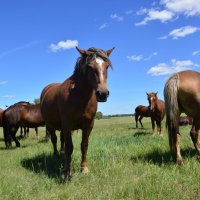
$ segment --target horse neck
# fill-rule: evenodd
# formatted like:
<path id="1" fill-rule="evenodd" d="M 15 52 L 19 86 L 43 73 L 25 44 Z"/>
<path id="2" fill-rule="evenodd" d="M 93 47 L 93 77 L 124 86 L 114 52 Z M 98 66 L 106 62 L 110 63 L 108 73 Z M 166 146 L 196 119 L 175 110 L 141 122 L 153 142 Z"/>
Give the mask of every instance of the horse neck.
<path id="1" fill-rule="evenodd" d="M 79 70 L 78 72 L 77 70 L 77 72 L 73 74 L 73 81 L 75 85 L 74 85 L 76 89 L 81 95 L 91 97 L 91 96 L 95 91 L 95 90 L 88 82 L 85 75 Z"/>

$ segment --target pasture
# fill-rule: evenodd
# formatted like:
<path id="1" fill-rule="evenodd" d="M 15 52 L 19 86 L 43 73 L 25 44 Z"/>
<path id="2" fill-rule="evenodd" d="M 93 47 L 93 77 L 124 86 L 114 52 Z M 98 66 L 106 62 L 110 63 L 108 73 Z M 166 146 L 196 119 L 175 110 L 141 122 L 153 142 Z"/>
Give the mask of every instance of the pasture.
<path id="1" fill-rule="evenodd" d="M 94 128 L 90 136 L 88 154 L 88 162 L 90 169 L 90 174 L 80 174 L 80 160 L 81 154 L 80 149 L 81 135 L 80 131 L 73 134 L 74 149 L 72 161 L 73 175 L 71 182 L 65 184 L 61 183 L 61 178 L 63 166 L 63 154 L 57 158 L 53 158 L 53 148 L 51 142 L 45 142 L 43 139 L 45 135 L 45 128 L 39 128 L 39 141 L 37 140 L 34 129 L 30 130 L 29 138 L 21 140 L 21 148 L 14 148 L 11 150 L 5 150 L 5 145 L 3 139 L 3 131 L 0 127 L 0 199 L 6 200 L 15 199 L 15 200 L 22 199 L 40 200 L 53 199 L 132 199 L 143 200 L 168 199 L 200 199 L 200 181 L 199 164 L 195 157 L 196 153 L 189 135 L 190 126 L 179 127 L 182 134 L 181 146 L 181 150 L 184 160 L 184 166 L 176 166 L 169 151 L 168 139 L 164 124 L 162 124 L 164 136 L 152 136 L 152 130 L 149 118 L 143 118 L 144 129 L 135 129 L 135 121 L 133 122 L 133 117 L 118 117 L 115 118 L 96 120 Z M 58 141 L 60 137 L 57 132 Z M 60 148 L 60 141 L 57 146 Z"/>

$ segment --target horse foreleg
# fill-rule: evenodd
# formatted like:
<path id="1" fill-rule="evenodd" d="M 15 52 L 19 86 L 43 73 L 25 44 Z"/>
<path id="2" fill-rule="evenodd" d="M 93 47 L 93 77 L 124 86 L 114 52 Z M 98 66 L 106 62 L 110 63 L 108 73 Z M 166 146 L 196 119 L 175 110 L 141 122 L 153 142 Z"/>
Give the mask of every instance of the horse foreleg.
<path id="1" fill-rule="evenodd" d="M 82 135 L 81 150 L 82 154 L 81 167 L 81 172 L 86 173 L 90 172 L 89 171 L 89 169 L 87 161 L 87 152 L 88 148 L 89 136 L 91 131 L 93 127 L 92 125 L 89 129 L 86 129 L 82 130 Z"/>
<path id="2" fill-rule="evenodd" d="M 38 127 L 36 127 L 35 130 L 37 139 L 39 139 L 38 131 Z"/>
<path id="3" fill-rule="evenodd" d="M 151 118 L 152 127 L 153 133 L 154 136 L 155 134 L 155 122 L 153 118 Z"/>
<path id="4" fill-rule="evenodd" d="M 199 129 L 200 125 L 200 120 L 194 120 L 194 123 L 190 132 L 190 135 L 193 142 L 194 146 L 197 151 L 197 157 L 200 162 L 200 144 L 198 138 Z"/>
<path id="5" fill-rule="evenodd" d="M 64 136 L 62 132 L 60 132 L 60 138 L 61 146 L 61 150 L 59 151 L 64 152 L 65 152 L 64 140 Z"/>
<path id="6" fill-rule="evenodd" d="M 140 116 L 139 119 L 140 124 L 143 129 L 143 125 L 141 120 L 143 119 L 143 116 Z"/>
<path id="7" fill-rule="evenodd" d="M 65 180 L 69 180 L 68 181 L 70 180 L 72 175 L 71 168 L 71 158 L 73 151 L 73 145 L 71 131 L 66 131 L 62 130 L 62 134 L 64 134 L 65 146 L 66 163 L 65 170 Z"/>
<path id="8" fill-rule="evenodd" d="M 136 128 L 138 128 L 138 115 L 136 113 L 135 116 Z"/>
<path id="9" fill-rule="evenodd" d="M 162 136 L 161 127 L 161 120 L 157 120 L 156 122 L 157 128 L 157 134 L 161 136 Z"/>

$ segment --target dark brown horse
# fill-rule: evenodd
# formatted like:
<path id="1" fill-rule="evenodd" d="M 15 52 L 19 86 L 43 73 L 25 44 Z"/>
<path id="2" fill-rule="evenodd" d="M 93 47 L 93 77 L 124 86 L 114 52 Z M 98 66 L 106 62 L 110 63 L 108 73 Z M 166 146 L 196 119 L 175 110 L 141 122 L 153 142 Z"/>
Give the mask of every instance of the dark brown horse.
<path id="1" fill-rule="evenodd" d="M 180 150 L 180 142 L 179 121 L 179 117 L 182 112 L 189 116 L 193 118 L 193 122 L 192 127 L 190 133 L 191 138 L 195 147 L 197 151 L 197 158 L 200 159 L 200 144 L 198 138 L 198 134 L 200 127 L 200 73 L 198 72 L 187 70 L 189 71 L 183 71 L 175 74 L 170 77 L 165 84 L 164 93 L 166 108 L 166 124 L 168 128 L 169 141 L 170 149 L 176 153 L 176 160 L 177 164 L 182 164 L 183 161 Z"/>
<path id="2" fill-rule="evenodd" d="M 6 148 L 10 148 L 11 146 L 12 138 L 15 142 L 17 147 L 21 146 L 20 145 L 20 144 L 16 137 L 16 134 L 19 127 L 21 125 L 25 127 L 36 128 L 36 127 L 45 125 L 44 121 L 42 117 L 39 104 L 35 105 L 27 104 L 28 105 L 18 104 L 14 104 L 5 110 L 3 114 L 3 120 L 4 137 Z"/>
<path id="3" fill-rule="evenodd" d="M 0 127 L 2 127 L 2 119 L 3 113 L 3 109 L 0 108 Z"/>
<path id="4" fill-rule="evenodd" d="M 193 119 L 191 117 L 187 116 L 180 116 L 179 123 L 180 126 L 192 125 L 193 121 Z"/>
<path id="5" fill-rule="evenodd" d="M 82 56 L 77 61 L 74 72 L 71 76 L 62 83 L 54 83 L 46 86 L 42 92 L 40 100 L 41 104 L 41 111 L 50 134 L 54 149 L 54 154 L 57 154 L 57 148 L 56 144 L 57 138 L 55 134 L 56 129 L 61 131 L 65 144 L 66 164 L 65 179 L 69 180 L 71 176 L 71 156 L 73 152 L 72 133 L 73 130 L 82 129 L 82 135 L 81 150 L 82 154 L 81 167 L 81 172 L 88 172 L 89 170 L 86 158 L 87 153 L 89 136 L 94 124 L 95 115 L 97 110 L 97 102 L 105 102 L 109 94 L 107 87 L 107 70 L 111 63 L 109 56 L 113 50 L 113 49 L 105 51 L 97 48 L 91 48 L 87 50 L 77 49 Z"/>
<path id="6" fill-rule="evenodd" d="M 136 107 L 135 110 L 135 114 L 136 128 L 138 128 L 138 119 L 140 123 L 142 128 L 143 128 L 143 125 L 141 119 L 142 121 L 143 117 L 150 117 L 150 108 L 147 106 L 140 105 Z"/>
<path id="7" fill-rule="evenodd" d="M 164 101 L 160 100 L 157 96 L 157 91 L 156 93 L 152 92 L 153 93 L 145 93 L 147 94 L 147 98 L 149 102 L 150 113 L 152 126 L 153 132 L 154 135 L 155 133 L 155 123 L 156 121 L 157 129 L 157 133 L 158 135 L 162 135 L 162 125 L 161 123 L 164 117 L 165 113 L 165 105 Z"/>

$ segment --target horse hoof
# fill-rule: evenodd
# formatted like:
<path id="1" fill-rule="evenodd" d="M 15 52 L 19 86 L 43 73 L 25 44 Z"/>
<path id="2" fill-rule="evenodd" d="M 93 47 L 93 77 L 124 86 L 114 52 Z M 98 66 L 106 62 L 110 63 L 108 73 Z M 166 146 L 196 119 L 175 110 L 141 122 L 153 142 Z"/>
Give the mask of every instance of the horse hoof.
<path id="1" fill-rule="evenodd" d="M 86 165 L 85 167 L 81 167 L 81 172 L 85 174 L 89 173 L 90 172 L 88 167 Z"/>
<path id="2" fill-rule="evenodd" d="M 181 159 L 177 159 L 176 164 L 179 165 L 183 165 L 183 160 Z"/>
<path id="3" fill-rule="evenodd" d="M 16 147 L 20 147 L 20 143 L 18 143 L 17 142 Z"/>

